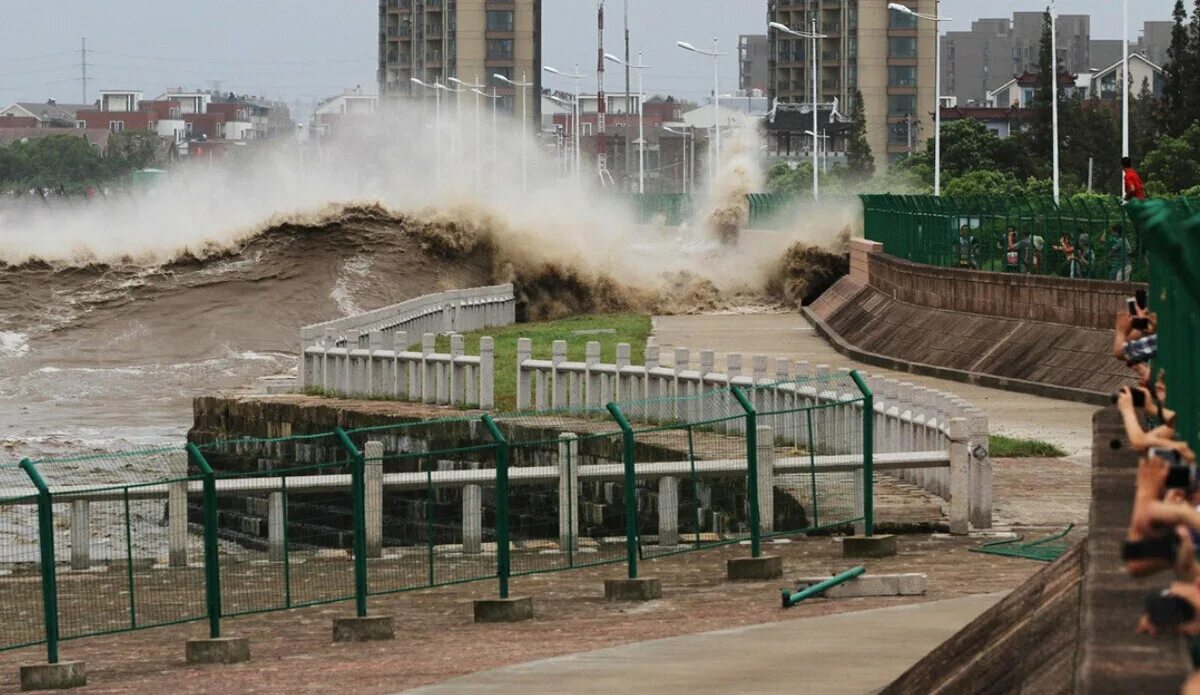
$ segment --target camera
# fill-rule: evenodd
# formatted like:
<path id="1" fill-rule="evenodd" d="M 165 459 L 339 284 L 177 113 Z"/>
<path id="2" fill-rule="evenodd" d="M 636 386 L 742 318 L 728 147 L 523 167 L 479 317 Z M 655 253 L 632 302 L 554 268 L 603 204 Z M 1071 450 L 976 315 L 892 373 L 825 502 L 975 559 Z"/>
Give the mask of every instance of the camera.
<path id="1" fill-rule="evenodd" d="M 1128 313 L 1132 316 L 1138 316 L 1138 311 L 1139 305 L 1136 297 L 1130 297 L 1126 299 Z"/>
<path id="2" fill-rule="evenodd" d="M 1169 489 L 1185 489 L 1191 487 L 1196 481 L 1196 469 L 1193 465 L 1181 462 L 1178 452 L 1173 450 L 1153 448 L 1148 452 L 1151 458 L 1161 458 L 1168 462 L 1169 468 L 1165 486 Z"/>
<path id="3" fill-rule="evenodd" d="M 1144 408 L 1146 401 L 1146 391 L 1141 388 L 1130 388 L 1133 404 L 1137 408 Z M 1117 403 L 1121 392 L 1117 392 L 1110 397 L 1113 404 Z"/>
<path id="4" fill-rule="evenodd" d="M 1131 328 L 1140 331 L 1147 331 L 1150 327 L 1150 319 L 1146 317 L 1136 317 L 1131 320 Z"/>

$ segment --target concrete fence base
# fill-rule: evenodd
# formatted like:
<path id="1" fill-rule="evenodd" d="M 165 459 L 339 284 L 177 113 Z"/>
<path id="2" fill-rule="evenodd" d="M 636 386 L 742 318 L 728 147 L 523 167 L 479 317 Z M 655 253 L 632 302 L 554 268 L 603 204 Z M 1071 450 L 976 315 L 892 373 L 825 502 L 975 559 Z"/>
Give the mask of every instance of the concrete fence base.
<path id="1" fill-rule="evenodd" d="M 229 664 L 250 661 L 250 644 L 248 638 L 240 637 L 223 637 L 219 638 L 190 640 L 186 642 L 185 653 L 187 664 Z"/>
<path id="2" fill-rule="evenodd" d="M 343 618 L 335 619 L 333 623 L 333 642 L 358 642 L 391 640 L 395 638 L 394 621 L 391 616 L 367 616 L 363 617 Z"/>
<path id="3" fill-rule="evenodd" d="M 531 596 L 505 599 L 482 599 L 474 601 L 474 623 L 497 623 L 518 622 L 534 618 L 533 600 Z"/>
<path id="4" fill-rule="evenodd" d="M 20 682 L 22 691 L 67 689 L 86 686 L 87 682 L 85 662 L 79 661 L 65 661 L 53 664 L 41 664 L 25 665 L 20 667 Z"/>

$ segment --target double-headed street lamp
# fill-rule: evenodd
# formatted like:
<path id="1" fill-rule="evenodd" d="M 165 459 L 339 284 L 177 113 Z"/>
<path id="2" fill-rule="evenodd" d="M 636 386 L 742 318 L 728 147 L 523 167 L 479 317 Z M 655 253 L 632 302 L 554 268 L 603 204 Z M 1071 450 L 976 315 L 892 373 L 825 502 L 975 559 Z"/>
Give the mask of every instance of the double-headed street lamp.
<path id="1" fill-rule="evenodd" d="M 542 67 L 546 72 L 573 80 L 575 88 L 574 109 L 574 137 L 575 141 L 574 166 L 576 185 L 579 184 L 581 173 L 581 144 L 580 109 L 580 82 L 585 76 L 580 73 L 578 64 L 576 64 L 574 74 L 564 73 L 551 66 Z"/>
<path id="2" fill-rule="evenodd" d="M 639 193 L 644 193 L 645 167 L 645 159 L 644 155 L 645 147 L 643 114 L 644 110 L 643 97 L 643 72 L 648 67 L 643 64 L 642 52 L 638 51 L 638 65 L 632 65 L 612 54 L 605 54 L 605 59 L 623 66 L 629 69 L 634 69 L 638 71 L 638 139 L 639 145 L 638 149 L 639 157 Z M 627 93 L 626 113 L 632 107 L 628 101 L 630 97 Z"/>
<path id="3" fill-rule="evenodd" d="M 718 38 L 713 38 L 713 50 L 709 51 L 698 48 L 687 42 L 681 41 L 676 42 L 677 46 L 687 51 L 712 57 L 713 61 L 714 89 L 714 114 L 715 148 L 713 155 L 713 166 L 709 176 L 710 180 L 710 186 L 715 187 L 716 183 L 716 170 L 719 165 L 721 145 L 720 118 L 719 110 L 720 106 L 719 75 L 719 58 L 727 54 L 719 52 Z"/>
<path id="4" fill-rule="evenodd" d="M 941 62 L 940 45 L 941 23 L 950 21 L 952 19 L 924 13 L 919 13 L 902 4 L 893 2 L 888 4 L 888 9 L 920 19 L 935 22 L 935 171 L 934 196 L 940 196 L 941 182 L 940 162 L 941 158 L 941 142 L 940 138 L 941 122 L 941 73 L 940 68 Z"/>
<path id="5" fill-rule="evenodd" d="M 522 71 L 522 81 L 515 81 L 500 73 L 495 73 L 492 78 L 519 89 L 522 106 L 522 114 L 520 128 L 521 136 L 520 145 L 522 161 L 522 174 L 523 190 L 527 190 L 528 186 L 527 145 L 526 137 L 527 121 L 527 101 L 526 90 L 533 86 L 533 82 L 528 82 L 526 73 Z"/>
<path id="6" fill-rule="evenodd" d="M 409 81 L 419 86 L 434 91 L 436 101 L 434 143 L 435 143 L 435 178 L 440 184 L 441 178 L 441 100 L 440 96 L 441 92 L 441 85 L 436 81 L 432 84 L 427 83 L 416 77 L 412 77 Z"/>
<path id="7" fill-rule="evenodd" d="M 480 183 L 482 168 L 481 139 L 479 89 L 485 85 L 468 83 L 456 77 L 449 77 L 448 81 L 458 86 L 459 90 L 467 90 L 476 94 L 475 101 L 476 175 L 476 185 Z"/>
<path id="8" fill-rule="evenodd" d="M 828 36 L 817 33 L 815 16 L 811 21 L 812 32 L 805 32 L 794 30 L 780 23 L 770 22 L 769 27 L 797 37 L 810 39 L 811 66 L 812 78 L 812 101 L 813 123 L 812 132 L 814 136 L 813 140 L 812 183 L 812 190 L 814 201 L 819 201 L 818 142 L 815 134 L 819 132 L 818 111 L 818 52 L 817 41 Z"/>
<path id="9" fill-rule="evenodd" d="M 498 143 L 497 118 L 498 102 L 503 98 L 496 94 L 496 89 L 493 85 L 491 95 L 484 92 L 479 88 L 475 88 L 471 90 L 475 94 L 491 100 L 492 106 L 492 156 L 493 178 L 498 177 L 499 163 L 497 151 Z"/>
<path id="10" fill-rule="evenodd" d="M 687 131 L 679 131 L 663 125 L 662 129 L 666 132 L 682 136 L 683 140 L 682 151 L 683 149 L 683 183 L 684 193 L 694 192 L 694 155 L 695 141 L 694 134 Z M 688 147 L 690 137 L 691 143 L 692 154 L 689 161 Z M 691 166 L 688 165 L 691 160 Z"/>

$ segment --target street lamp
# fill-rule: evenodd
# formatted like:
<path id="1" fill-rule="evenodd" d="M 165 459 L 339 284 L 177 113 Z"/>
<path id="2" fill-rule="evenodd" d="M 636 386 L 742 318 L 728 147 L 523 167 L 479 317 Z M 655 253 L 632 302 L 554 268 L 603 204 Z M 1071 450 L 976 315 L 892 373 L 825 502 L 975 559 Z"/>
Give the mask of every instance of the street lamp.
<path id="1" fill-rule="evenodd" d="M 605 59 L 623 66 L 628 69 L 632 68 L 638 71 L 638 101 L 639 149 L 639 193 L 644 193 L 645 165 L 644 152 L 645 148 L 643 115 L 644 111 L 643 74 L 648 67 L 643 64 L 642 52 L 638 51 L 638 65 L 632 65 L 612 54 L 605 54 Z M 628 93 L 626 107 L 628 113 L 630 107 Z"/>
<path id="2" fill-rule="evenodd" d="M 436 81 L 432 84 L 427 83 L 413 76 L 410 81 L 414 84 L 434 91 L 436 103 L 435 131 L 434 135 L 435 149 L 435 180 L 441 183 L 441 140 L 440 136 L 441 126 L 441 103 L 439 86 Z"/>
<path id="3" fill-rule="evenodd" d="M 820 153 L 823 164 L 823 173 L 828 174 L 829 167 L 828 166 L 829 155 L 828 150 L 828 141 L 832 137 L 826 134 L 818 134 L 816 131 L 806 130 L 805 134 L 813 138 L 815 143 L 819 143 L 816 149 Z M 822 140 L 827 142 L 822 143 Z"/>
<path id="4" fill-rule="evenodd" d="M 1122 111 L 1122 157 L 1129 157 L 1131 153 L 1130 140 L 1129 82 L 1128 25 L 1128 0 L 1123 0 L 1122 7 L 1122 77 L 1123 88 Z"/>
<path id="5" fill-rule="evenodd" d="M 578 64 L 576 64 L 574 74 L 564 73 L 551 66 L 543 66 L 544 70 L 549 73 L 572 79 L 575 87 L 574 112 L 574 137 L 576 145 L 574 155 L 574 166 L 576 185 L 580 183 L 581 169 L 581 150 L 580 101 L 580 81 L 585 76 L 580 73 Z"/>
<path id="6" fill-rule="evenodd" d="M 694 172 L 692 166 L 689 166 L 688 144 L 690 136 L 692 152 L 691 162 L 694 167 L 694 151 L 695 143 L 694 134 L 687 131 L 678 131 L 664 125 L 662 129 L 666 132 L 682 136 L 684 138 L 683 145 L 683 163 L 684 171 L 683 175 L 684 189 L 685 195 L 690 191 L 694 192 Z"/>
<path id="7" fill-rule="evenodd" d="M 567 173 L 575 172 L 575 155 L 576 142 L 575 115 L 575 102 L 548 95 L 549 100 L 566 110 L 566 123 L 563 130 L 561 160 L 563 171 Z"/>
<path id="8" fill-rule="evenodd" d="M 818 66 L 817 61 L 818 53 L 817 40 L 827 38 L 826 35 L 816 33 L 816 21 L 815 17 L 811 20 L 812 32 L 806 32 L 796 31 L 778 22 L 771 22 L 768 27 L 802 38 L 807 38 L 811 40 L 810 50 L 812 61 L 812 77 L 813 93 L 812 98 L 813 124 L 812 133 L 817 133 L 819 128 L 818 115 Z M 818 142 L 814 134 L 812 187 L 814 202 L 819 201 L 818 146 Z"/>
<path id="9" fill-rule="evenodd" d="M 713 38 L 713 51 L 701 50 L 687 42 L 677 40 L 676 45 L 684 50 L 711 57 L 713 58 L 714 89 L 714 114 L 715 148 L 713 155 L 713 168 L 710 174 L 710 186 L 715 187 L 716 183 L 716 170 L 719 165 L 719 161 L 721 146 L 721 137 L 719 117 L 720 100 L 719 83 L 719 58 L 727 54 L 719 52 L 719 46 L 717 38 Z"/>
<path id="10" fill-rule="evenodd" d="M 492 86 L 492 95 L 488 95 L 479 88 L 471 89 L 474 94 L 491 100 L 492 106 L 492 149 L 493 171 L 493 178 L 497 175 L 499 168 L 499 163 L 497 151 L 498 144 L 497 121 L 498 102 L 503 98 L 496 94 L 496 87 Z"/>
<path id="11" fill-rule="evenodd" d="M 941 97 L 940 92 L 941 86 L 940 23 L 953 20 L 935 15 L 916 12 L 901 3 L 888 3 L 887 9 L 935 23 L 935 173 L 934 196 L 940 196 L 941 184 L 941 173 L 940 169 L 941 155 Z"/>
<path id="12" fill-rule="evenodd" d="M 458 158 L 459 136 L 461 128 L 461 101 L 460 94 L 466 90 L 455 88 L 451 88 L 444 84 L 435 82 L 435 88 L 455 95 L 455 126 L 451 131 L 451 161 L 457 163 Z"/>
<path id="13" fill-rule="evenodd" d="M 521 90 L 522 115 L 521 124 L 521 140 L 520 145 L 522 161 L 522 174 L 523 190 L 527 190 L 528 184 L 527 147 L 526 136 L 528 99 L 526 95 L 526 90 L 533 86 L 533 82 L 528 82 L 526 73 L 522 71 L 522 81 L 517 82 L 499 73 L 494 74 L 493 78 L 517 88 Z"/>
<path id="14" fill-rule="evenodd" d="M 480 117 L 480 112 L 479 89 L 485 85 L 477 84 L 467 83 L 456 77 L 451 77 L 447 80 L 458 86 L 460 90 L 469 90 L 476 95 L 475 100 L 475 128 L 476 150 L 476 186 L 480 183 L 482 172 L 481 138 Z"/>

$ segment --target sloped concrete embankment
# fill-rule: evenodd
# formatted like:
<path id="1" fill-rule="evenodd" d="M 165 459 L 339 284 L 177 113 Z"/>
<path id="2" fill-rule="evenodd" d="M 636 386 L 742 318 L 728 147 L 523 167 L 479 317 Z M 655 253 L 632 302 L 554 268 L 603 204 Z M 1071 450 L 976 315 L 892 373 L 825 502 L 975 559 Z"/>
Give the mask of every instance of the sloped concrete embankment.
<path id="1" fill-rule="evenodd" d="M 883 255 L 876 244 L 855 239 L 851 255 L 851 274 L 841 279 L 804 312 L 839 352 L 858 360 L 887 368 L 1044 396 L 1104 405 L 1115 390 L 1131 382 L 1128 369 L 1111 357 L 1111 330 L 1101 330 L 1105 315 L 1110 323 L 1123 297 L 1135 292 L 1135 284 L 1015 276 L 921 266 Z"/>
<path id="2" fill-rule="evenodd" d="M 1125 574 L 1118 556 L 1131 510 L 1137 458 L 1129 448 L 1115 407 L 1097 411 L 1093 421 L 1093 463 L 1092 496 L 1088 537 L 924 658 L 882 692 L 886 695 L 917 693 L 1006 693 L 1015 692 L 1107 694 L 1176 692 L 1191 670 L 1182 639 L 1133 635 L 1145 594 L 1168 583 L 1167 574 L 1136 581 Z"/>

